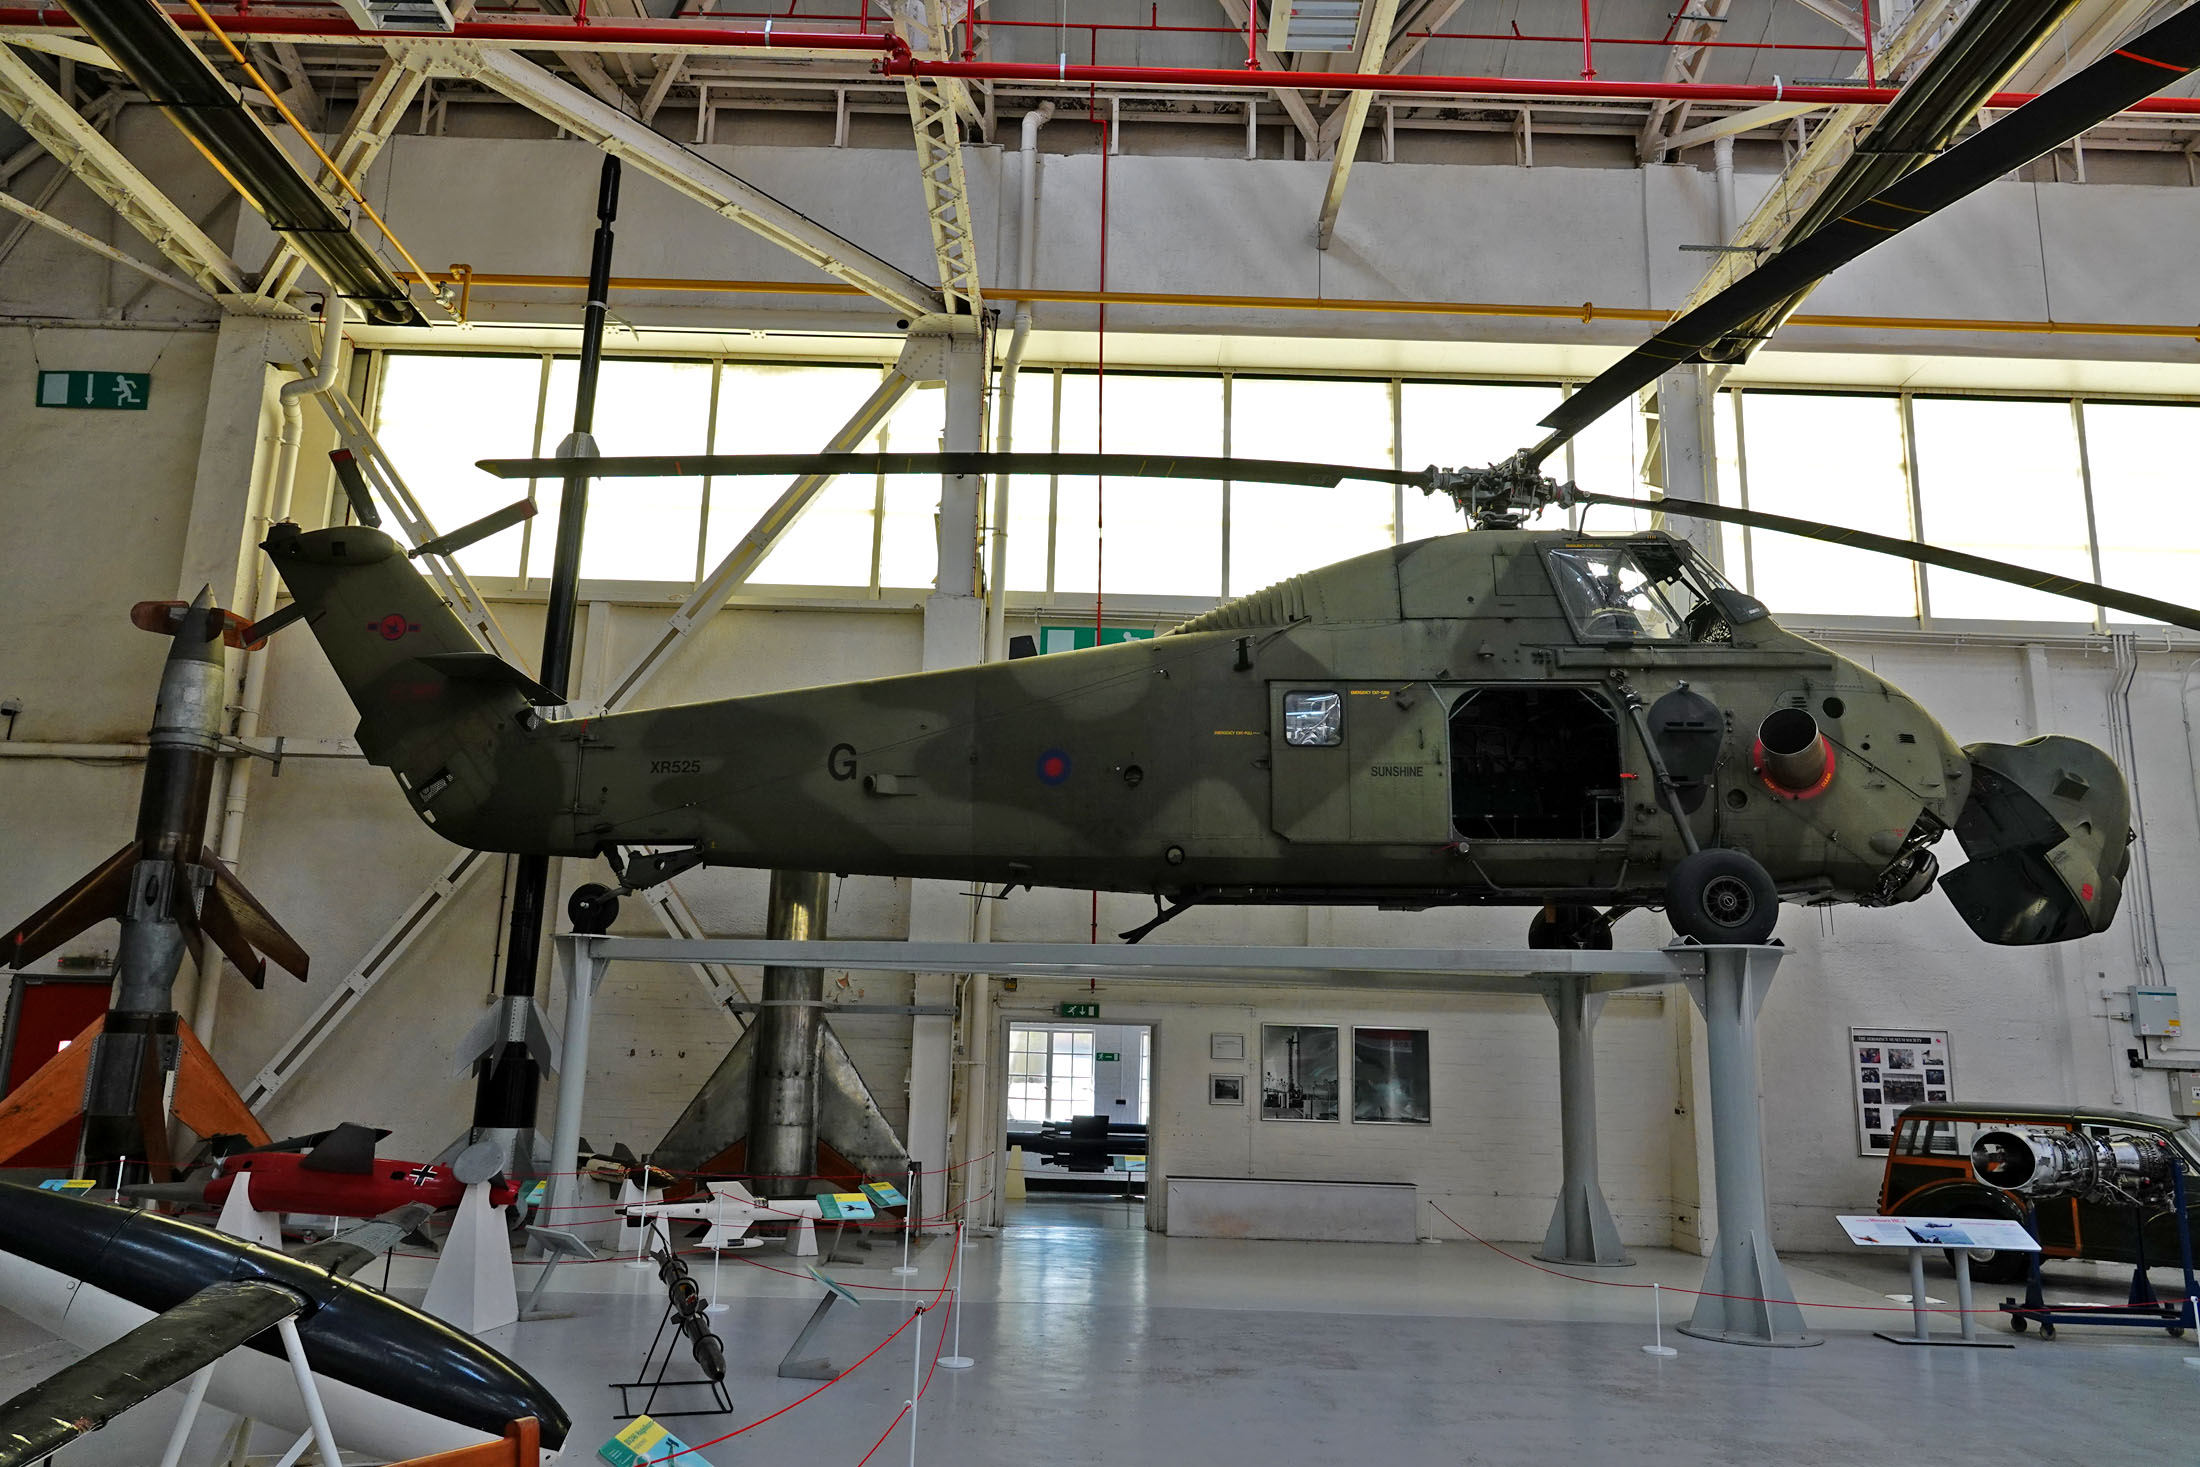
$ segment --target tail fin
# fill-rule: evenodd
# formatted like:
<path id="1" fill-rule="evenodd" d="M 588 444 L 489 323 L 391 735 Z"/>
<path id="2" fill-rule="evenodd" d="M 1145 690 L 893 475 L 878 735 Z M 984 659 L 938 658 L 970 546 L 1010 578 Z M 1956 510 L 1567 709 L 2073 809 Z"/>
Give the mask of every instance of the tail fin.
<path id="1" fill-rule="evenodd" d="M 393 770 L 422 819 L 459 843 L 490 848 L 463 833 L 495 792 L 497 747 L 518 730 L 530 704 L 547 696 L 524 675 L 484 649 L 386 533 L 356 524 L 307 532 L 279 523 L 263 545 L 362 718 L 356 735 L 369 761 Z"/>

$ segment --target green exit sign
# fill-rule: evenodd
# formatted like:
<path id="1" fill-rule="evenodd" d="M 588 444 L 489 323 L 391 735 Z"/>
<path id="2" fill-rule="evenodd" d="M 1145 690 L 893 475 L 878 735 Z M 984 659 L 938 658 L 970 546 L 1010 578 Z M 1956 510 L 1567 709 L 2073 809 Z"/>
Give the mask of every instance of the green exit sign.
<path id="1" fill-rule="evenodd" d="M 1087 649 L 1100 645 L 1114 645 L 1128 641 L 1152 639 L 1155 635 L 1155 629 L 1119 626 L 1099 628 L 1089 625 L 1077 626 L 1041 626 L 1037 650 L 1045 654 Z"/>
<path id="2" fill-rule="evenodd" d="M 1099 1052 L 1094 1056 L 1097 1062 L 1120 1062 L 1120 1054 L 1116 1052 Z"/>
<path id="3" fill-rule="evenodd" d="M 1063 1002 L 1058 1004 L 1058 1016 L 1063 1018 L 1078 1019 L 1095 1019 L 1099 1017 L 1101 1007 L 1096 1003 Z"/>
<path id="4" fill-rule="evenodd" d="M 37 376 L 37 405 L 41 407 L 122 410 L 145 410 L 150 396 L 150 373 L 95 371 L 41 371 Z"/>

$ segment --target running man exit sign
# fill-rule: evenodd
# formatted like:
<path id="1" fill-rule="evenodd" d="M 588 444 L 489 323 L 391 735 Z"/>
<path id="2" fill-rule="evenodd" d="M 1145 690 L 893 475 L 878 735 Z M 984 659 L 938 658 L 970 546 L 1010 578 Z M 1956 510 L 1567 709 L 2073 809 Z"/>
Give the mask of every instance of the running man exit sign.
<path id="1" fill-rule="evenodd" d="M 37 405 L 41 407 L 120 410 L 143 410 L 147 408 L 150 391 L 150 373 L 72 370 L 68 371 L 42 371 L 37 376 Z"/>

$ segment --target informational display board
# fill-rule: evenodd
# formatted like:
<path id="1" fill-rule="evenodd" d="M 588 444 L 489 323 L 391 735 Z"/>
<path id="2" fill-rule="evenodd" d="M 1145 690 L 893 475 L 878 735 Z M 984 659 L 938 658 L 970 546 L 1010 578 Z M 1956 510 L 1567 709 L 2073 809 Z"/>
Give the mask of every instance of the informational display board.
<path id="1" fill-rule="evenodd" d="M 2039 1251 L 2039 1245 L 2018 1221 L 2004 1218 L 1996 1219 L 1914 1217 L 1841 1216 L 1837 1217 L 1853 1244 L 1870 1247 L 1933 1247 L 1957 1249 L 1987 1249 L 2018 1252 Z"/>
<path id="2" fill-rule="evenodd" d="M 1848 1071 L 1855 1099 L 1860 1155 L 1885 1157 L 1891 1149 L 1895 1118 L 1907 1105 L 1948 1101 L 1953 1094 L 1948 1031 L 1906 1030 L 1874 1030 L 1851 1028 L 1848 1049 Z"/>
<path id="3" fill-rule="evenodd" d="M 830 1193 L 816 1194 L 822 1219 L 830 1222 L 873 1219 L 876 1213 L 865 1194 L 859 1193 Z"/>

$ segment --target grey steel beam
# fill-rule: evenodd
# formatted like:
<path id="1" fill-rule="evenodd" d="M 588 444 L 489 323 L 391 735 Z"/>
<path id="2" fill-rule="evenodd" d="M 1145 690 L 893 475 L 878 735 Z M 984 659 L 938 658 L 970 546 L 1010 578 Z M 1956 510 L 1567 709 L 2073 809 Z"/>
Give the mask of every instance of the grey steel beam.
<path id="1" fill-rule="evenodd" d="M 1340 126 L 1334 145 L 1332 165 L 1317 219 L 1316 248 L 1323 251 L 1329 247 L 1351 169 L 1355 161 L 1361 134 L 1374 93 L 1362 90 L 1353 92 L 1337 110 Z M 1363 33 L 1356 71 L 1368 72 L 1372 60 L 1378 67 L 1388 51 L 1398 0 L 1375 0 Z"/>
<path id="2" fill-rule="evenodd" d="M 1785 233 L 1791 221 L 1807 207 L 1852 153 L 1857 129 L 1872 120 L 1872 109 L 1840 106 L 1821 123 L 1806 148 L 1767 191 L 1752 214 L 1726 243 L 1745 246 L 1775 244 Z M 1925 52 L 1927 44 L 1954 12 L 1955 0 L 1923 0 L 1892 36 L 1881 43 L 1877 64 L 1878 75 L 1892 77 Z M 1741 250 L 1714 255 L 1706 273 L 1680 308 L 1684 312 L 1715 294 L 1756 266 L 1756 252 Z M 1850 75 L 1861 78 L 1865 69 L 1860 61 Z"/>
<path id="3" fill-rule="evenodd" d="M 78 229 L 11 194 L 0 192 L 0 208 L 21 216 L 25 221 L 63 237 L 117 264 L 145 276 L 152 281 L 199 300 L 212 302 L 213 298 L 197 285 L 137 259 L 126 252 Z"/>
<path id="4" fill-rule="evenodd" d="M 1861 41 L 1866 37 L 1860 12 L 1838 0 L 1795 0 L 1804 8 L 1837 26 L 1854 40 Z"/>
<path id="5" fill-rule="evenodd" d="M 667 658 L 724 605 L 728 596 L 749 577 L 796 522 L 811 500 L 832 478 L 826 475 L 806 475 L 795 479 L 667 619 L 656 641 L 612 684 L 605 711 L 616 711 L 631 704 L 647 681 L 661 671 Z M 872 395 L 824 446 L 824 452 L 852 451 L 876 431 L 915 381 L 898 362 Z"/>
<path id="6" fill-rule="evenodd" d="M 242 274 L 232 260 L 191 218 L 6 45 L 0 45 L 0 110 L 17 122 L 128 223 L 210 295 L 234 294 L 242 290 Z"/>
<path id="7" fill-rule="evenodd" d="M 342 133 L 329 155 L 343 175 L 356 184 L 378 155 L 418 95 L 427 78 L 427 60 L 410 46 L 393 45 L 387 60 L 360 93 Z M 287 239 L 279 241 L 261 268 L 258 295 L 267 302 L 279 302 L 289 293 L 305 264 Z M 325 167 L 316 178 L 316 186 L 333 195 L 341 185 Z"/>
<path id="8" fill-rule="evenodd" d="M 1277 89 L 1273 94 L 1305 139 L 1309 157 L 1318 156 L 1321 141 L 1320 124 L 1300 90 Z M 1216 0 L 1224 12 L 1241 31 L 1248 25 L 1250 17 L 1246 0 Z M 1255 38 L 1255 55 L 1262 69 L 1269 71 L 1290 70 L 1262 39 Z"/>
<path id="9" fill-rule="evenodd" d="M 690 199 L 778 244 L 821 271 L 853 285 L 897 311 L 911 316 L 942 313 L 941 292 L 695 153 L 650 130 L 639 121 L 518 55 L 455 42 L 426 43 L 439 66 L 501 93 L 599 148 L 612 152 Z"/>
<path id="10" fill-rule="evenodd" d="M 1439 30 L 1463 4 L 1465 0 L 1424 0 L 1393 29 L 1396 33 L 1386 52 L 1382 69 L 1386 73 L 1397 74 L 1427 46 L 1431 33 Z"/>
<path id="11" fill-rule="evenodd" d="M 1732 0 L 1683 0 L 1672 47 L 1667 53 L 1662 80 L 1669 84 L 1691 84 L 1699 81 L 1713 51 L 1706 43 L 1716 39 Z M 1685 126 L 1689 104 L 1668 99 L 1654 100 L 1637 143 L 1638 160 L 1645 165 L 1662 161 L 1670 149 L 1670 135 Z"/>
<path id="12" fill-rule="evenodd" d="M 640 938 L 583 937 L 592 957 L 601 961 L 712 962 L 742 966 L 810 966 L 867 971 L 978 973 L 1024 977 L 1109 978 L 1116 981 L 1196 981 L 1265 986 L 1357 987 L 1405 991 L 1536 992 L 1560 975 L 1580 974 L 1591 992 L 1683 982 L 1703 974 L 1703 950 L 1691 947 L 1600 952 L 1514 949 L 1253 947 L 1218 945 L 1117 945 L 829 940 L 807 943 L 742 938 L 687 941 Z"/>

